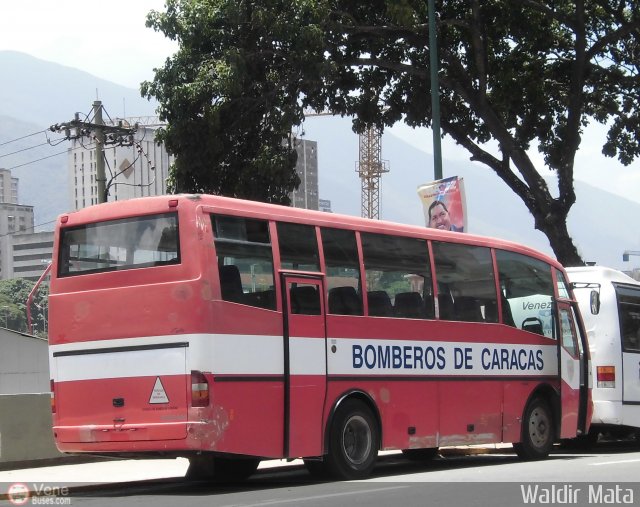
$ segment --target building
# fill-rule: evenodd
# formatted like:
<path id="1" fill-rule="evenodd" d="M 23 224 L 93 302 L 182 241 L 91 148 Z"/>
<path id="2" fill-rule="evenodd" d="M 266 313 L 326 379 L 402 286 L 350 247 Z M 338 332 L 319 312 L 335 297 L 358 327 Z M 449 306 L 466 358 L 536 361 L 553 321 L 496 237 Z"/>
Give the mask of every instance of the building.
<path id="1" fill-rule="evenodd" d="M 173 160 L 169 155 L 163 145 L 155 142 L 156 131 L 162 126 L 156 118 L 134 118 L 126 120 L 114 120 L 130 124 L 139 123 L 131 145 L 107 145 L 104 150 L 105 162 L 106 186 L 108 190 L 108 201 L 115 201 L 147 196 L 167 194 L 166 182 L 169 175 L 169 167 Z M 96 153 L 95 144 L 87 145 L 86 140 L 79 138 L 73 140 L 69 150 L 68 165 L 69 180 L 71 188 L 71 209 L 79 209 L 99 203 L 96 178 Z"/>
<path id="2" fill-rule="evenodd" d="M 0 169 L 0 202 L 4 203 L 17 204 L 18 202 L 18 178 L 13 178 L 10 170 L 4 169 Z"/>
<path id="3" fill-rule="evenodd" d="M 297 190 L 294 190 L 291 195 L 292 207 L 319 210 L 318 170 L 317 141 L 303 140 L 296 140 L 297 161 L 296 166 L 296 170 L 300 179 L 300 184 Z"/>
<path id="4" fill-rule="evenodd" d="M 331 205 L 331 200 L 321 199 L 319 199 L 319 211 L 327 212 L 331 213 L 332 212 Z"/>
<path id="5" fill-rule="evenodd" d="M 5 169 L 0 169 L 0 279 L 13 278 L 13 266 L 12 262 L 13 254 L 12 243 L 14 238 L 18 235 L 28 233 L 32 233 L 34 229 L 34 216 L 33 207 L 18 204 L 18 179 L 13 177 L 10 170 Z M 49 251 L 49 259 L 51 256 L 51 251 Z"/>
<path id="6" fill-rule="evenodd" d="M 3 236 L 0 240 L 0 264 L 2 268 L 1 279 L 23 278 L 37 281 L 51 261 L 53 245 L 54 232 L 40 232 L 34 233 L 31 228 L 30 232 L 25 232 Z"/>

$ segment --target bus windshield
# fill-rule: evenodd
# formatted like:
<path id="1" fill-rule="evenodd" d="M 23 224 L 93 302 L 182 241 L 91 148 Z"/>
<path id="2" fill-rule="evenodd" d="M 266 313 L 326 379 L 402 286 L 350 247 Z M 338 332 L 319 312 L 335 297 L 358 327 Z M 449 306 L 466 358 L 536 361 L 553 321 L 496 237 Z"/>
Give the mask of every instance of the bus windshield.
<path id="1" fill-rule="evenodd" d="M 62 277 L 75 275 L 180 263 L 180 256 L 178 234 L 178 221 L 176 212 L 101 222 L 61 230 L 58 276 Z"/>

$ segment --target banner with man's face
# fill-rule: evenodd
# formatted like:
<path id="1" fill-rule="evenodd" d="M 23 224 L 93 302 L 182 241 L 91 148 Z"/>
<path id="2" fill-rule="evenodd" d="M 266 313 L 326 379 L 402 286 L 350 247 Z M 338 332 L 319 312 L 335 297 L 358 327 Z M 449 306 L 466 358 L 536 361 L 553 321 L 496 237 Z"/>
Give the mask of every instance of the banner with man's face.
<path id="1" fill-rule="evenodd" d="M 418 194 L 423 206 L 425 218 L 425 224 L 427 227 L 460 232 L 465 232 L 467 228 L 466 219 L 466 207 L 464 191 L 463 178 L 459 178 L 455 176 L 422 185 L 418 187 Z"/>

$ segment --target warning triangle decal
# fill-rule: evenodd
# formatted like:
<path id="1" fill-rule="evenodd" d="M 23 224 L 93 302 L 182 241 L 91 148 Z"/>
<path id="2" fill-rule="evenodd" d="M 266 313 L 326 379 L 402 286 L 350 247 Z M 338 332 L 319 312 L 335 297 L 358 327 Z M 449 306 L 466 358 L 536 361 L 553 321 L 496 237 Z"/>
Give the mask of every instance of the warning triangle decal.
<path id="1" fill-rule="evenodd" d="M 158 404 L 169 403 L 169 400 L 162 383 L 159 376 L 157 377 L 149 400 L 149 404 Z"/>

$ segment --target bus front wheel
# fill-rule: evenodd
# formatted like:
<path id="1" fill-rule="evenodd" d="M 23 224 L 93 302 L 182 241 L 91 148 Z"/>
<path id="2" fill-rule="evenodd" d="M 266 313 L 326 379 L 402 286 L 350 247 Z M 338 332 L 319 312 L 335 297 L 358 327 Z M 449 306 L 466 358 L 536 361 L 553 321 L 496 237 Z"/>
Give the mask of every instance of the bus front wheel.
<path id="1" fill-rule="evenodd" d="M 540 397 L 536 397 L 530 401 L 526 408 L 522 424 L 522 429 L 521 442 L 512 444 L 516 453 L 521 459 L 528 460 L 535 460 L 542 459 L 548 456 L 553 446 L 555 435 L 552 412 L 547 401 Z"/>
<path id="2" fill-rule="evenodd" d="M 375 464 L 379 447 L 380 433 L 376 419 L 368 406 L 359 400 L 349 399 L 340 404 L 336 410 L 330 432 L 328 454 L 325 459 L 327 469 L 334 477 L 347 480 L 359 479 L 369 476 Z"/>

